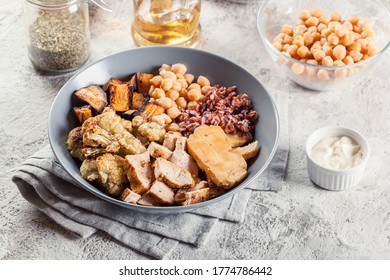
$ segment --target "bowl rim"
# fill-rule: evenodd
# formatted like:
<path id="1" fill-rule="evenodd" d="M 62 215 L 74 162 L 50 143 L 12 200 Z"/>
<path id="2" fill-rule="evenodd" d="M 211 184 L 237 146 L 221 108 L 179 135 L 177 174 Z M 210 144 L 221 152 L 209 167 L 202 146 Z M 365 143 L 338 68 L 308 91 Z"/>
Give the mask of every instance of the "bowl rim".
<path id="1" fill-rule="evenodd" d="M 360 133 L 352 128 L 340 126 L 326 126 L 316 130 L 312 133 L 310 135 L 307 139 L 305 147 L 305 152 L 310 164 L 314 165 L 315 167 L 330 173 L 338 174 L 342 174 L 353 173 L 358 171 L 366 165 L 370 156 L 371 150 L 367 139 Z M 364 154 L 363 161 L 359 164 L 353 167 L 345 169 L 340 169 L 342 170 L 328 168 L 321 165 L 314 160 L 311 156 L 311 149 L 320 141 L 330 136 L 337 131 L 336 135 L 337 134 L 345 135 L 350 137 L 357 142 L 360 146 L 364 145 L 366 148 Z M 312 139 L 316 136 L 322 133 L 323 135 L 316 143 L 312 143 L 312 145 L 309 145 Z M 354 136 L 350 134 L 356 135 Z"/>
<path id="2" fill-rule="evenodd" d="M 146 47 L 130 49 L 118 52 L 104 57 L 90 64 L 84 66 L 76 72 L 73 75 L 60 89 L 52 103 L 49 114 L 48 129 L 49 142 L 52 150 L 57 160 L 67 173 L 73 178 L 72 172 L 61 162 L 59 152 L 55 148 L 53 134 L 51 127 L 51 120 L 53 117 L 54 105 L 59 97 L 63 89 L 75 79 L 83 71 L 109 58 L 122 55 L 131 52 L 142 52 L 143 49 L 169 49 L 173 50 L 178 49 L 182 49 L 191 52 L 196 52 L 205 55 L 211 56 L 239 68 L 243 72 L 252 77 L 262 86 L 271 103 L 275 115 L 276 125 L 276 139 L 273 145 L 269 156 L 262 167 L 254 173 L 252 178 L 239 184 L 222 195 L 207 201 L 191 205 L 177 206 L 147 206 L 135 204 L 131 204 L 109 196 L 97 188 L 91 188 L 92 185 L 84 179 L 86 182 L 81 182 L 75 178 L 75 183 L 84 189 L 94 194 L 98 197 L 104 200 L 126 208 L 147 213 L 156 213 L 173 214 L 183 212 L 187 212 L 196 209 L 201 208 L 228 198 L 232 196 L 250 184 L 268 167 L 276 152 L 279 143 L 280 133 L 280 120 L 278 110 L 272 96 L 258 79 L 248 71 L 239 65 L 223 57 L 207 51 L 179 46 L 148 46 Z"/>
<path id="3" fill-rule="evenodd" d="M 276 54 L 283 57 L 291 62 L 301 64 L 301 65 L 319 69 L 331 70 L 342 69 L 348 69 L 356 67 L 362 66 L 376 60 L 387 51 L 388 48 L 390 48 L 390 39 L 384 47 L 373 56 L 365 60 L 355 63 L 347 65 L 339 66 L 330 66 L 316 65 L 301 61 L 293 58 L 275 48 L 271 42 L 268 39 L 264 31 L 264 27 L 262 23 L 261 18 L 263 11 L 268 3 L 275 2 L 279 0 L 268 0 L 266 1 L 260 1 L 260 7 L 257 14 L 257 20 L 256 18 L 257 27 L 260 37 L 264 44 L 267 46 Z M 387 12 L 390 18 L 390 8 L 381 0 L 372 0 L 378 2 L 385 8 Z"/>

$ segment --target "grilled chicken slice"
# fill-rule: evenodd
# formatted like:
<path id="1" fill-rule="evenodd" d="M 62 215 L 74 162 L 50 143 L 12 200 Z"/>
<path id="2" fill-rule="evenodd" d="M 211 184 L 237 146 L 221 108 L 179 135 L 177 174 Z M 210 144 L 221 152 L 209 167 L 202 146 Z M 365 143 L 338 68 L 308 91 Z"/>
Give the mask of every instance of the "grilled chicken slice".
<path id="1" fill-rule="evenodd" d="M 176 143 L 176 141 L 180 136 L 175 133 L 169 132 L 164 135 L 164 137 L 163 146 L 167 148 L 172 151 L 174 151 Z"/>
<path id="2" fill-rule="evenodd" d="M 148 192 L 146 192 L 146 194 L 145 192 L 137 202 L 137 204 L 143 205 L 146 206 L 159 206 L 157 202 L 156 204 L 156 201 L 151 198 Z"/>
<path id="3" fill-rule="evenodd" d="M 125 202 L 132 204 L 137 204 L 141 197 L 142 196 L 132 191 L 128 188 L 126 188 L 122 193 L 119 199 Z"/>
<path id="4" fill-rule="evenodd" d="M 258 141 L 255 141 L 245 146 L 236 148 L 234 149 L 237 151 L 242 155 L 245 160 L 247 160 L 256 156 L 258 153 L 260 149 L 260 147 Z"/>
<path id="5" fill-rule="evenodd" d="M 150 189 L 151 185 L 154 180 L 153 174 L 151 166 L 149 152 L 144 152 L 146 153 L 135 155 L 127 155 L 125 158 L 125 162 L 124 166 L 127 177 L 130 183 L 130 187 L 132 191 L 138 194 L 142 194 L 146 192 Z"/>
<path id="6" fill-rule="evenodd" d="M 165 159 L 167 159 L 172 156 L 172 151 L 171 151 L 167 148 L 155 142 L 151 142 L 149 146 L 148 145 L 148 150 L 150 154 L 153 158 L 157 158 L 161 157 Z"/>
<path id="7" fill-rule="evenodd" d="M 196 163 L 189 154 L 185 151 L 186 149 L 187 138 L 183 137 L 180 137 L 176 139 L 175 149 L 172 155 L 169 159 L 169 161 L 190 172 L 195 178 L 198 177 L 199 171 L 199 169 Z"/>
<path id="8" fill-rule="evenodd" d="M 172 189 L 164 183 L 159 181 L 155 181 L 148 192 L 150 198 L 160 205 L 173 205 L 174 203 L 174 193 Z"/>
<path id="9" fill-rule="evenodd" d="M 194 181 L 192 177 L 190 172 L 186 170 L 167 160 L 160 157 L 161 158 L 157 158 L 154 164 L 154 173 L 157 180 L 162 181 L 172 188 L 192 187 L 194 185 Z"/>
<path id="10" fill-rule="evenodd" d="M 184 188 L 178 189 L 176 193 L 175 194 L 174 199 L 177 204 L 182 204 L 186 199 L 186 193 L 209 187 L 207 181 L 200 181 L 192 188 Z"/>
<path id="11" fill-rule="evenodd" d="M 191 191 L 186 193 L 185 196 L 185 200 L 183 204 L 184 205 L 189 205 L 198 203 L 206 201 L 216 197 L 224 193 L 224 189 L 222 188 L 202 188 L 202 189 Z"/>

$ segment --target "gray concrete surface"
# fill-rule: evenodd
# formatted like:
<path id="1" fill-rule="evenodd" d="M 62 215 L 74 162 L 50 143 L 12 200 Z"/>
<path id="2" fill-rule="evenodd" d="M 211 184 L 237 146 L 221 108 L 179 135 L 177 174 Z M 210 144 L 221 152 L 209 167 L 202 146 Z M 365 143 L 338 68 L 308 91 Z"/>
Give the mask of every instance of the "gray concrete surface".
<path id="1" fill-rule="evenodd" d="M 292 83 L 281 75 L 268 57 L 258 35 L 255 22 L 258 5 L 242 5 L 222 1 L 203 0 L 201 20 L 203 29 L 202 42 L 199 48 L 221 55 L 244 67 L 259 79 L 271 93 L 276 89 L 283 91 L 289 96 L 289 107 L 290 155 L 286 177 L 286 189 L 278 193 L 254 193 L 247 210 L 245 221 L 240 224 L 223 223 L 220 231 L 209 240 L 208 247 L 192 248 L 183 244 L 171 257 L 176 259 L 390 259 L 390 191 L 389 187 L 390 169 L 390 109 L 390 83 L 388 78 L 390 67 L 390 52 L 386 53 L 374 71 L 346 90 L 316 93 L 304 89 Z M 70 76 L 45 76 L 36 72 L 27 58 L 20 1 L 10 1 L 0 0 L 0 47 L 1 53 L 0 98 L 0 259 L 142 259 L 147 258 L 123 246 L 105 234 L 99 233 L 88 239 L 79 239 L 65 231 L 25 201 L 11 181 L 11 176 L 24 159 L 48 143 L 47 124 L 50 106 L 57 92 Z M 327 125 L 341 125 L 351 127 L 361 132 L 368 138 L 372 151 L 371 158 L 364 178 L 356 189 L 343 192 L 329 192 L 314 186 L 307 177 L 304 145 L 307 137 L 316 129 Z M 135 47 L 130 35 L 130 25 L 132 21 L 131 1 L 117 1 L 112 14 L 91 8 L 92 47 L 91 62 L 110 54 Z"/>

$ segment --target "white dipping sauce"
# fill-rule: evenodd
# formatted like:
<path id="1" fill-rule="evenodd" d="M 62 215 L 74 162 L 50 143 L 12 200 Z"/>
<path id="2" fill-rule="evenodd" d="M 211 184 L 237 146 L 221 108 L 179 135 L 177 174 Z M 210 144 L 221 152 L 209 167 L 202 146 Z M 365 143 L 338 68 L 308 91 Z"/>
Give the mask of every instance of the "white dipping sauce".
<path id="1" fill-rule="evenodd" d="M 338 137 L 329 137 L 324 139 L 319 142 L 312 148 L 311 155 L 312 159 L 318 164 L 326 168 L 338 170 L 343 170 L 354 167 L 360 164 L 363 160 L 364 155 L 363 154 L 359 144 L 356 143 L 355 140 L 348 136 L 342 136 Z"/>

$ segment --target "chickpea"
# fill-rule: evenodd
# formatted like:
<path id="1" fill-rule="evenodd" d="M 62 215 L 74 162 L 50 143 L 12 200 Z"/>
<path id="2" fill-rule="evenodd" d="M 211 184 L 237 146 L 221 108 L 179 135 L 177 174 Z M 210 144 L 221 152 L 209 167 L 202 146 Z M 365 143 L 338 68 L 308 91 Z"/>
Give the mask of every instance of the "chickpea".
<path id="1" fill-rule="evenodd" d="M 283 26 L 282 24 L 281 31 L 281 32 L 285 34 L 292 35 L 293 33 L 293 28 L 292 26 L 288 24 L 284 24 Z"/>
<path id="2" fill-rule="evenodd" d="M 297 46 L 298 48 L 304 45 L 304 40 L 302 35 L 299 35 L 295 37 L 293 41 L 293 44 Z"/>
<path id="3" fill-rule="evenodd" d="M 150 84 L 157 88 L 158 86 L 159 88 L 163 79 L 161 76 L 157 75 L 158 76 L 154 76 L 151 80 L 150 78 Z"/>
<path id="4" fill-rule="evenodd" d="M 175 64 L 173 64 L 171 68 L 171 71 L 175 73 L 176 74 L 180 74 L 184 75 L 187 71 L 187 67 L 183 64 L 179 63 Z"/>
<path id="5" fill-rule="evenodd" d="M 322 50 L 322 47 L 320 43 L 318 42 L 320 44 L 316 44 L 316 43 L 312 45 L 312 47 L 310 49 L 311 53 L 313 56 L 314 58 L 314 55 L 313 55 L 315 51 L 320 50 Z"/>
<path id="6" fill-rule="evenodd" d="M 182 87 L 181 83 L 177 81 L 174 81 L 171 89 L 178 91 L 180 91 Z"/>
<path id="7" fill-rule="evenodd" d="M 315 17 L 319 18 L 320 17 L 324 15 L 323 11 L 321 9 L 317 8 L 316 8 L 312 10 L 311 13 L 312 16 Z"/>
<path id="8" fill-rule="evenodd" d="M 289 44 L 285 44 L 284 46 L 283 44 L 282 51 L 287 51 L 287 50 L 290 45 Z"/>
<path id="9" fill-rule="evenodd" d="M 374 35 L 375 35 L 373 30 L 370 28 L 365 29 L 362 33 L 361 32 L 362 38 L 374 37 Z"/>
<path id="10" fill-rule="evenodd" d="M 281 51 L 282 49 L 282 44 L 279 42 L 274 42 L 273 45 L 277 50 Z"/>
<path id="11" fill-rule="evenodd" d="M 339 37 L 334 33 L 333 33 L 327 37 L 328 43 L 329 41 L 332 45 L 336 45 L 335 46 L 339 44 Z"/>
<path id="12" fill-rule="evenodd" d="M 327 56 L 332 56 L 333 54 L 333 48 L 331 46 L 325 45 L 324 45 L 322 49 L 324 52 L 326 57 Z"/>
<path id="13" fill-rule="evenodd" d="M 291 36 L 286 36 L 283 41 L 284 44 L 290 44 L 291 45 L 293 41 L 293 37 Z"/>
<path id="14" fill-rule="evenodd" d="M 198 89 L 192 89 L 188 92 L 187 96 L 190 101 L 198 101 L 201 96 L 201 91 Z"/>
<path id="15" fill-rule="evenodd" d="M 159 68 L 159 72 L 163 71 L 161 70 L 171 71 L 171 66 L 166 64 L 164 64 Z"/>
<path id="16" fill-rule="evenodd" d="M 352 58 L 354 62 L 358 62 L 362 59 L 363 55 L 362 53 L 355 50 L 353 50 L 349 52 L 349 54 Z"/>
<path id="17" fill-rule="evenodd" d="M 307 31 L 307 32 L 312 33 L 319 31 L 318 30 L 316 26 L 312 26 L 308 28 Z"/>
<path id="18" fill-rule="evenodd" d="M 346 21 L 342 24 L 347 31 L 351 31 L 353 30 L 353 26 L 351 22 L 347 21 Z"/>
<path id="19" fill-rule="evenodd" d="M 162 97 L 165 97 L 166 95 L 163 89 L 159 88 L 155 88 L 151 95 L 154 99 L 158 99 Z"/>
<path id="20" fill-rule="evenodd" d="M 288 49 L 286 51 L 291 55 L 289 56 L 293 57 L 297 55 L 298 46 L 294 45 L 290 45 Z"/>
<path id="21" fill-rule="evenodd" d="M 312 67 L 305 67 L 304 74 L 307 80 L 311 81 L 312 79 L 313 81 L 316 76 L 317 74 L 317 69 L 316 69 Z"/>
<path id="22" fill-rule="evenodd" d="M 187 103 L 187 109 L 194 109 L 197 105 L 198 107 L 198 102 L 194 101 L 191 101 Z"/>
<path id="23" fill-rule="evenodd" d="M 354 38 L 353 40 L 354 35 L 351 34 L 355 34 L 351 31 L 350 31 L 341 38 L 340 43 L 344 45 L 344 46 L 348 46 L 354 42 Z"/>
<path id="24" fill-rule="evenodd" d="M 325 24 L 326 25 L 330 22 L 330 18 L 325 16 L 321 16 L 320 18 L 319 16 L 319 23 Z"/>
<path id="25" fill-rule="evenodd" d="M 355 50 L 359 52 L 361 52 L 362 48 L 360 43 L 359 42 L 355 42 L 353 43 L 347 47 L 347 49 L 348 51 Z"/>
<path id="26" fill-rule="evenodd" d="M 321 32 L 321 36 L 324 38 L 328 38 L 333 32 L 332 29 L 328 28 L 325 28 L 327 29 L 323 29 Z"/>
<path id="27" fill-rule="evenodd" d="M 168 131 L 180 131 L 180 128 L 178 124 L 174 123 L 171 123 L 167 125 L 166 124 L 165 129 Z"/>
<path id="28" fill-rule="evenodd" d="M 336 27 L 341 25 L 341 23 L 337 21 L 330 21 L 328 25 L 328 29 L 329 28 L 334 31 L 336 28 Z"/>
<path id="29" fill-rule="evenodd" d="M 158 105 L 164 108 L 164 109 L 168 109 L 172 107 L 173 103 L 171 99 L 168 97 L 162 97 L 156 100 L 157 105 Z"/>
<path id="30" fill-rule="evenodd" d="M 331 20 L 334 21 L 338 21 L 340 22 L 342 17 L 341 16 L 338 12 L 333 12 L 331 15 Z"/>
<path id="31" fill-rule="evenodd" d="M 306 58 L 301 58 L 300 60 L 301 62 L 305 62 L 306 63 L 308 59 Z"/>
<path id="32" fill-rule="evenodd" d="M 353 28 L 353 31 L 357 33 L 362 33 L 363 30 L 358 26 L 356 24 Z"/>
<path id="33" fill-rule="evenodd" d="M 201 92 L 204 96 L 205 95 L 209 92 L 212 87 L 210 86 L 204 86 L 201 88 Z"/>
<path id="34" fill-rule="evenodd" d="M 204 102 L 206 99 L 205 95 L 201 94 L 200 99 L 199 97 L 198 102 Z"/>
<path id="35" fill-rule="evenodd" d="M 352 25 L 357 25 L 359 20 L 359 17 L 355 16 L 353 16 L 349 18 L 348 21 L 351 22 Z"/>
<path id="36" fill-rule="evenodd" d="M 194 79 L 194 75 L 187 73 L 185 74 L 184 75 L 185 81 L 186 81 L 188 85 L 192 83 L 193 83 Z"/>
<path id="37" fill-rule="evenodd" d="M 330 80 L 329 74 L 327 70 L 323 69 L 319 69 L 317 73 L 317 77 L 319 81 L 326 81 Z"/>
<path id="38" fill-rule="evenodd" d="M 201 87 L 206 86 L 210 86 L 210 82 L 208 78 L 207 80 L 207 78 L 203 76 L 199 76 L 197 80 L 197 82 L 200 86 Z"/>
<path id="39" fill-rule="evenodd" d="M 302 24 L 303 25 L 299 25 L 296 27 L 296 31 L 299 31 L 304 33 L 305 32 L 309 29 L 308 28 L 306 25 Z"/>
<path id="40" fill-rule="evenodd" d="M 348 69 L 335 69 L 334 72 L 334 77 L 337 79 L 342 79 L 346 77 L 348 73 Z"/>
<path id="41" fill-rule="evenodd" d="M 188 90 L 195 89 L 199 89 L 200 91 L 201 87 L 198 83 L 194 83 L 190 84 L 187 88 Z"/>
<path id="42" fill-rule="evenodd" d="M 314 65 L 318 65 L 318 64 L 317 60 L 313 59 L 310 59 L 306 61 L 308 62 L 306 63 Z"/>
<path id="43" fill-rule="evenodd" d="M 176 73 L 176 80 L 183 79 L 185 79 L 184 76 L 185 75 L 179 74 Z"/>
<path id="44" fill-rule="evenodd" d="M 313 37 L 313 41 L 315 42 L 320 41 L 321 38 L 321 34 L 318 32 L 314 32 L 313 34 L 312 32 Z"/>
<path id="45" fill-rule="evenodd" d="M 312 45 L 314 41 L 313 35 L 309 32 L 305 32 L 303 36 L 304 42 L 305 45 L 308 46 Z"/>
<path id="46" fill-rule="evenodd" d="M 298 75 L 302 74 L 304 72 L 305 68 L 305 66 L 299 63 L 293 63 L 291 67 L 292 72 Z"/>
<path id="47" fill-rule="evenodd" d="M 334 62 L 333 60 L 333 66 L 345 66 L 345 63 L 343 61 L 339 60 L 335 60 Z"/>
<path id="48" fill-rule="evenodd" d="M 357 26 L 363 30 L 365 30 L 365 29 L 367 26 L 367 20 L 365 19 L 359 19 L 358 23 L 357 21 Z"/>
<path id="49" fill-rule="evenodd" d="M 163 79 L 167 79 L 168 78 L 172 80 L 173 81 L 177 80 L 176 79 L 176 77 L 175 73 L 171 72 L 173 71 L 168 71 L 164 69 L 161 72 L 160 70 L 160 75 L 161 75 Z"/>
<path id="50" fill-rule="evenodd" d="M 346 50 L 345 46 L 341 45 L 337 45 L 333 50 L 333 55 L 336 59 L 341 60 L 344 58 L 345 58 L 346 54 Z"/>
<path id="51" fill-rule="evenodd" d="M 321 62 L 322 60 L 326 55 L 324 51 L 322 50 L 315 50 L 317 51 L 313 52 L 314 59 L 318 62 Z"/>
<path id="52" fill-rule="evenodd" d="M 376 48 L 370 47 L 369 49 L 368 47 L 367 54 L 369 57 L 376 55 L 378 52 L 378 50 Z"/>
<path id="53" fill-rule="evenodd" d="M 177 82 L 180 83 L 182 89 L 186 89 L 188 86 L 188 84 L 186 80 L 184 79 L 178 79 Z"/>
<path id="54" fill-rule="evenodd" d="M 182 88 L 179 92 L 180 97 L 182 97 L 186 99 L 189 97 L 187 95 L 188 93 L 187 89 Z"/>
<path id="55" fill-rule="evenodd" d="M 345 57 L 342 61 L 347 65 L 353 64 L 354 62 L 353 58 L 349 55 Z"/>
<path id="56" fill-rule="evenodd" d="M 187 102 L 185 98 L 183 97 L 178 97 L 180 98 L 176 99 L 176 103 L 179 107 L 186 108 L 187 104 Z"/>
<path id="57" fill-rule="evenodd" d="M 333 66 L 333 60 L 330 56 L 326 56 L 322 59 L 321 64 L 324 66 Z"/>
<path id="58" fill-rule="evenodd" d="M 304 11 L 301 11 L 299 18 L 304 21 L 308 19 L 309 18 L 311 14 L 310 11 L 306 10 L 302 10 Z"/>
<path id="59" fill-rule="evenodd" d="M 313 26 L 317 26 L 319 23 L 319 19 L 316 17 L 309 17 L 305 22 L 305 23 L 307 27 Z"/>
<path id="60" fill-rule="evenodd" d="M 153 116 L 151 119 L 151 121 L 156 123 L 162 126 L 166 125 L 165 124 L 165 121 L 163 117 L 161 116 L 163 115 L 155 115 L 157 116 Z"/>
<path id="61" fill-rule="evenodd" d="M 317 27 L 317 31 L 320 32 L 324 29 L 328 28 L 327 27 L 327 25 L 323 23 L 320 23 Z"/>
<path id="62" fill-rule="evenodd" d="M 173 83 L 172 79 L 168 78 L 167 78 L 163 79 L 163 80 L 161 84 L 161 88 L 165 91 L 167 91 L 171 89 L 173 85 Z"/>
<path id="63" fill-rule="evenodd" d="M 176 90 L 170 89 L 172 90 L 168 90 L 166 93 L 166 96 L 173 100 L 174 101 L 178 99 L 179 97 L 180 96 L 178 91 Z"/>
<path id="64" fill-rule="evenodd" d="M 178 117 L 181 113 L 177 107 L 172 107 L 168 109 L 167 110 L 166 112 L 168 116 L 172 119 L 174 119 Z"/>
<path id="65" fill-rule="evenodd" d="M 347 29 L 342 25 L 337 25 L 335 28 L 335 34 L 340 38 L 344 36 L 347 32 Z"/>
<path id="66" fill-rule="evenodd" d="M 297 50 L 297 54 L 302 58 L 304 58 L 308 56 L 310 52 L 308 48 L 306 46 L 302 46 Z"/>

